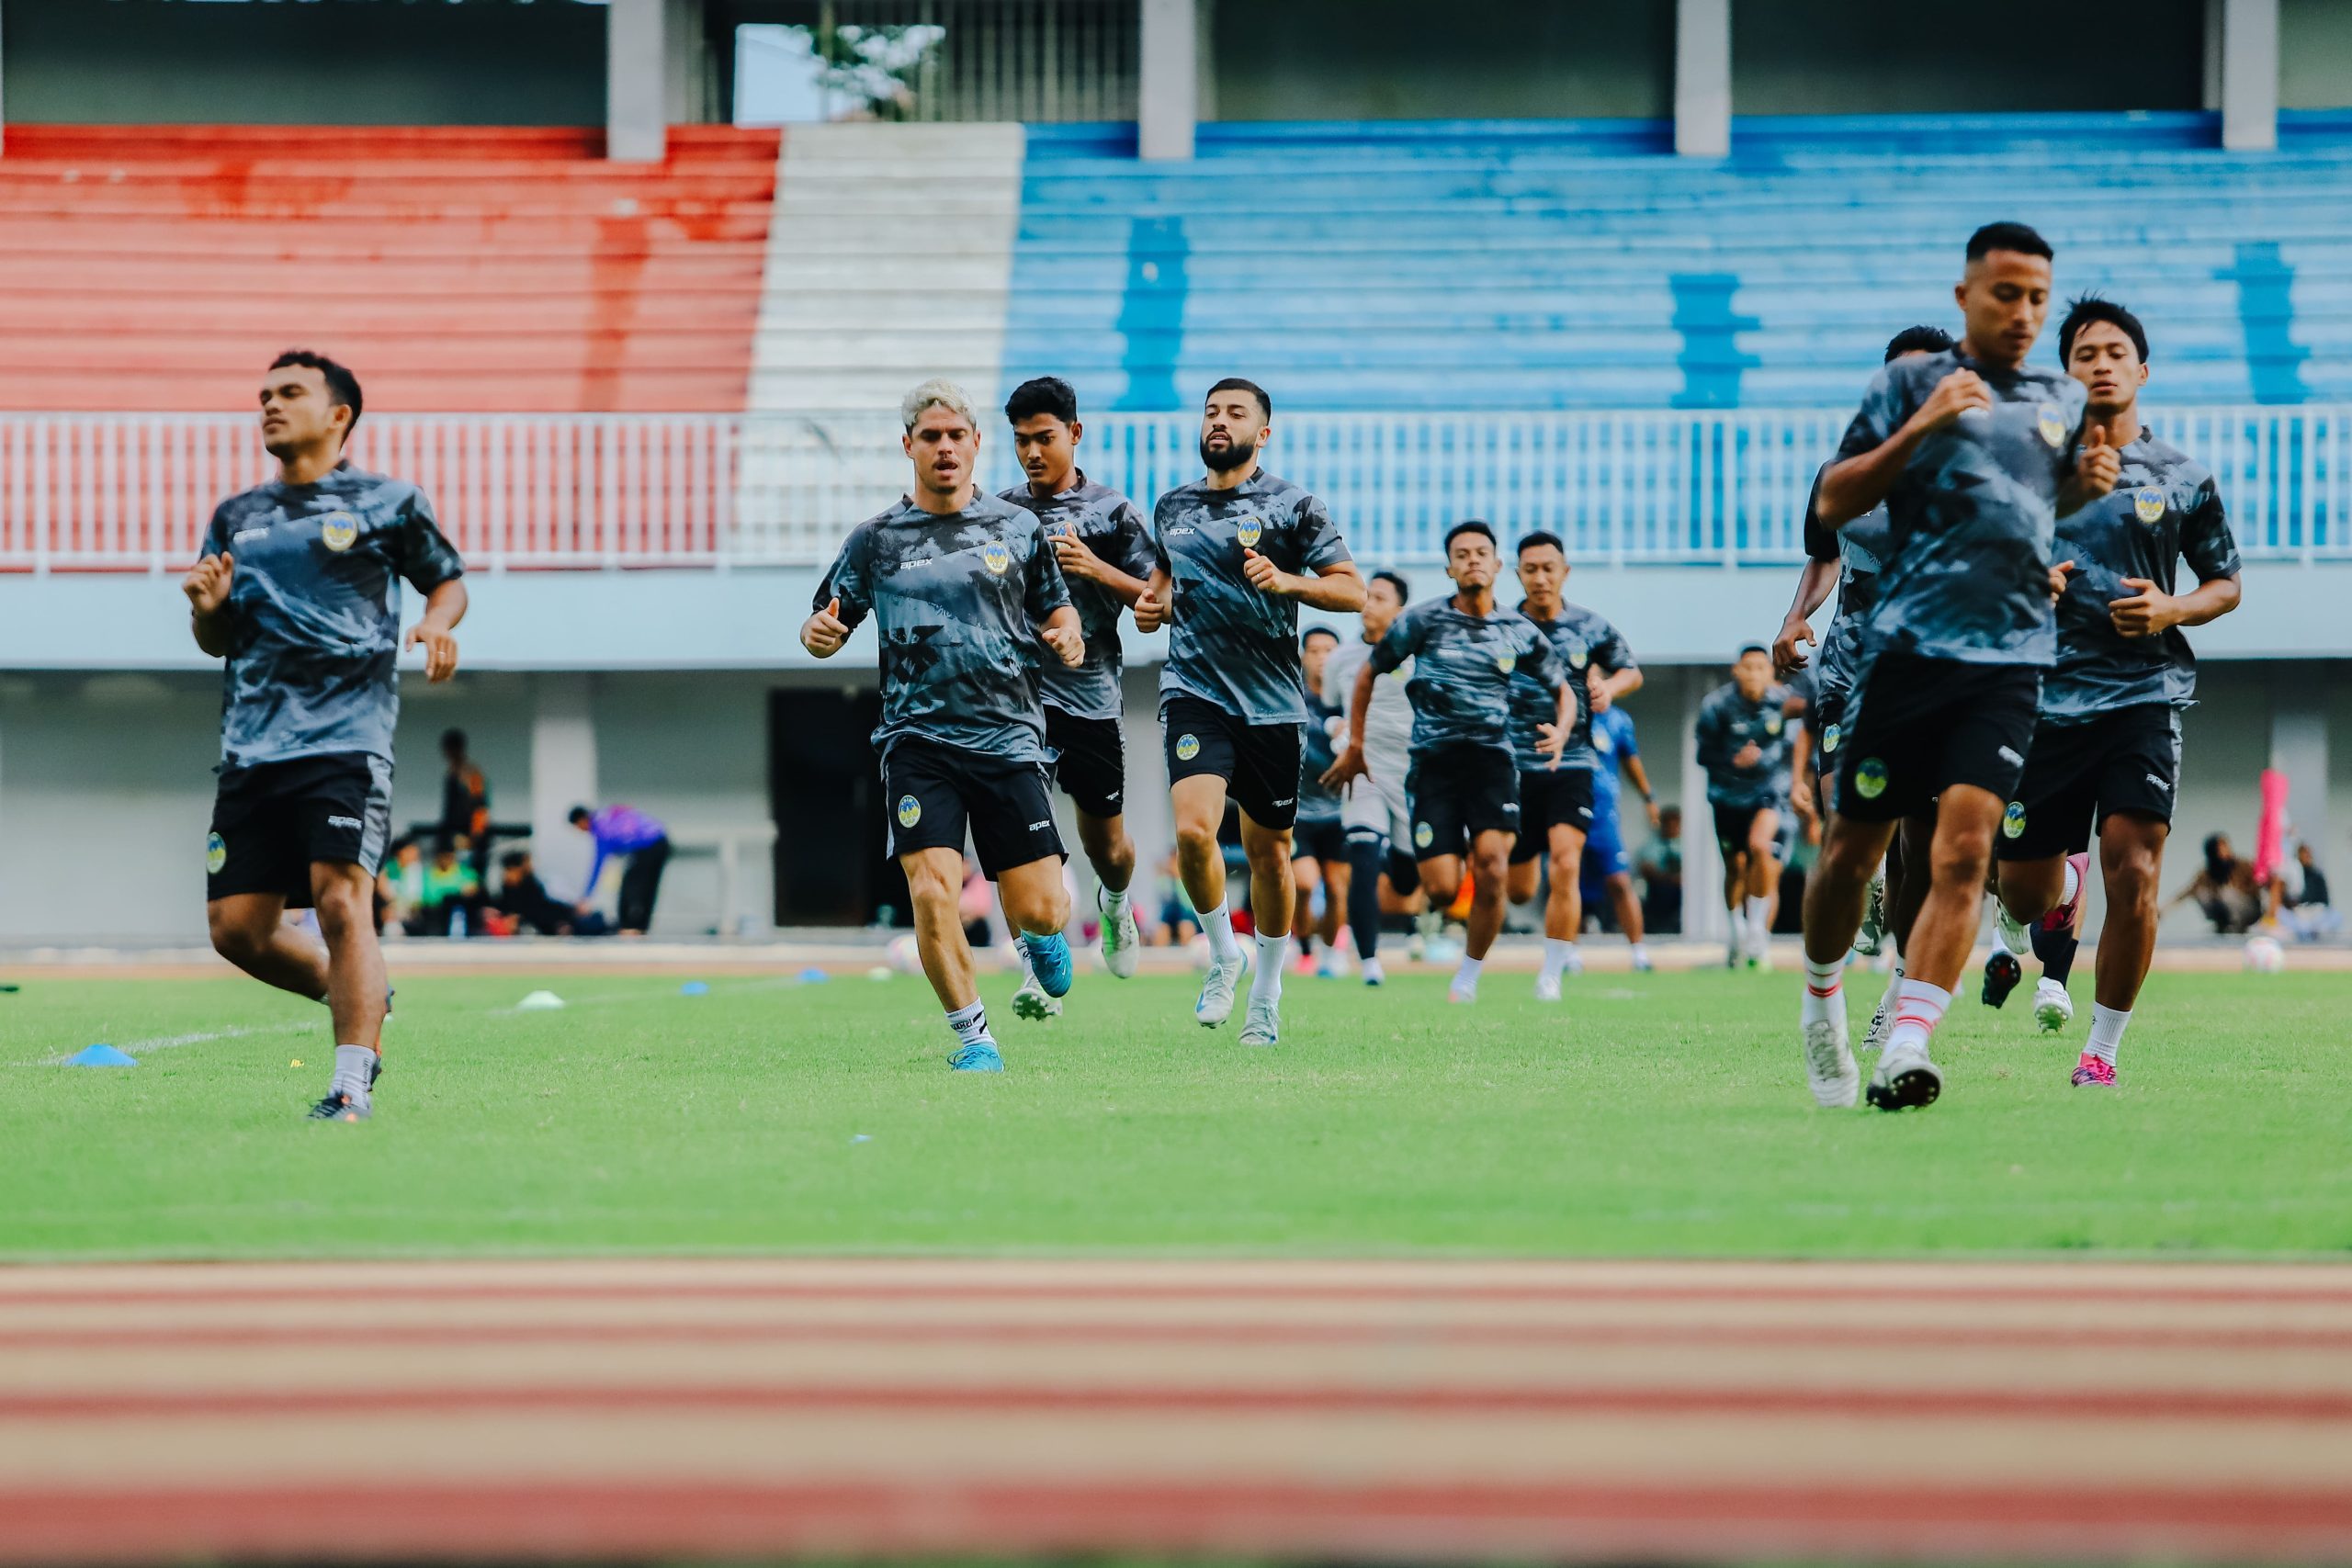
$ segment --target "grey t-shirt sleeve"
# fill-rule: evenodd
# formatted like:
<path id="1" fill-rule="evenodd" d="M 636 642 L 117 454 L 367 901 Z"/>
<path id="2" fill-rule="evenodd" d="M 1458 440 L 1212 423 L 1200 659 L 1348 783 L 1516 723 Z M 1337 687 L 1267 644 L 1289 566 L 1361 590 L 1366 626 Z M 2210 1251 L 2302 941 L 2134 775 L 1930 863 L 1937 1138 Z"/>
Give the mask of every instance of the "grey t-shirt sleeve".
<path id="1" fill-rule="evenodd" d="M 1836 460 L 1842 461 L 1874 451 L 1893 437 L 1913 412 L 1912 396 L 1899 361 L 1882 367 L 1872 379 L 1840 443 Z"/>
<path id="2" fill-rule="evenodd" d="M 2181 533 L 2181 554 L 2201 582 L 2238 574 L 2242 570 L 2242 562 L 2215 479 L 2208 473 L 2199 485 L 2196 500 L 2186 519 Z"/>
<path id="3" fill-rule="evenodd" d="M 1352 558 L 1322 499 L 1310 494 L 1302 498 L 1295 522 L 1300 558 L 1306 568 L 1318 571 L 1350 562 Z"/>
<path id="4" fill-rule="evenodd" d="M 1395 670 L 1419 650 L 1423 638 L 1426 618 L 1408 612 L 1398 616 L 1369 655 L 1369 663 L 1376 674 L 1385 674 Z"/>
<path id="5" fill-rule="evenodd" d="M 1024 590 L 1024 607 L 1034 622 L 1040 626 L 1057 610 L 1071 605 L 1072 601 L 1057 558 L 1040 528 L 1032 524 L 1033 547 Z"/>
<path id="6" fill-rule="evenodd" d="M 850 629 L 859 626 L 873 607 L 872 588 L 865 559 L 865 545 L 870 535 L 863 526 L 851 534 L 814 591 L 811 606 L 812 613 L 825 609 L 837 597 L 841 604 L 839 617 Z"/>
<path id="7" fill-rule="evenodd" d="M 1614 674 L 1637 665 L 1629 644 L 1613 624 L 1605 624 L 1606 635 L 1597 643 L 1592 652 L 1592 661 L 1607 673 Z"/>
<path id="8" fill-rule="evenodd" d="M 1522 622 L 1526 631 L 1528 648 L 1518 656 L 1521 666 L 1532 680 L 1555 694 L 1567 682 L 1568 672 L 1566 662 L 1550 638 L 1531 622 Z"/>
<path id="9" fill-rule="evenodd" d="M 429 593 L 442 584 L 464 575 L 463 560 L 440 529 L 431 502 L 420 491 L 413 492 L 405 505 L 399 538 L 399 569 L 403 579 L 420 592 Z"/>
<path id="10" fill-rule="evenodd" d="M 1103 541 L 1108 562 L 1131 577 L 1148 581 L 1161 561 L 1153 530 L 1138 507 L 1131 501 L 1122 500 L 1113 515 L 1114 529 Z"/>
<path id="11" fill-rule="evenodd" d="M 1711 702 L 1702 705 L 1695 725 L 1696 760 L 1702 768 L 1712 771 L 1727 763 L 1730 754 L 1725 746 L 1726 722 L 1723 704 Z"/>

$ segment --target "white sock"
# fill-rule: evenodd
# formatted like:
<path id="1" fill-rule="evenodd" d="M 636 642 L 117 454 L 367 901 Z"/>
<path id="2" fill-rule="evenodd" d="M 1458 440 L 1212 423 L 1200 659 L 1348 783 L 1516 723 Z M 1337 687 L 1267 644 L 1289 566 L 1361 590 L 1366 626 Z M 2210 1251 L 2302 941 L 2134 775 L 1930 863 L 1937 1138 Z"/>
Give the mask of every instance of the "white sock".
<path id="1" fill-rule="evenodd" d="M 1113 890 L 1105 886 L 1098 886 L 1098 906 L 1108 920 L 1115 922 L 1127 911 L 1129 905 L 1128 889 Z"/>
<path id="2" fill-rule="evenodd" d="M 1222 964 L 1231 962 L 1239 955 L 1240 950 L 1234 932 L 1228 901 L 1220 903 L 1216 908 L 1202 912 L 1202 928 L 1209 937 L 1214 961 Z"/>
<path id="3" fill-rule="evenodd" d="M 948 1025 L 961 1042 L 967 1044 L 984 1042 L 989 1039 L 984 1003 L 977 1000 L 963 1009 L 947 1010 L 946 1015 Z"/>
<path id="4" fill-rule="evenodd" d="M 2081 880 L 2073 861 L 2070 857 L 2064 864 L 2064 878 L 2061 905 L 2071 904 L 2080 893 Z"/>
<path id="5" fill-rule="evenodd" d="M 1636 942 L 1630 944 L 1630 954 L 1636 966 L 1647 962 L 1648 956 L 1645 943 Z"/>
<path id="6" fill-rule="evenodd" d="M 1801 1012 L 1802 1021 L 1806 1024 L 1833 1020 L 1842 1013 L 1842 962 L 1818 963 L 1808 956 L 1804 959 L 1806 983 Z"/>
<path id="7" fill-rule="evenodd" d="M 1894 1004 L 1899 1000 L 1900 990 L 1905 976 L 1904 962 L 1901 955 L 1897 953 L 1881 1003 L 1892 1012 Z"/>
<path id="8" fill-rule="evenodd" d="M 1484 960 L 1464 956 L 1460 962 L 1460 966 L 1449 988 L 1456 994 L 1476 997 Z"/>
<path id="9" fill-rule="evenodd" d="M 2100 1058 L 2111 1066 L 2116 1062 L 2120 1042 L 2132 1017 L 2132 1010 L 2113 1010 L 2095 1003 L 2086 1054 Z"/>
<path id="10" fill-rule="evenodd" d="M 1250 1000 L 1252 1004 L 1279 1002 L 1282 989 L 1283 960 L 1290 940 L 1288 935 L 1272 936 L 1261 932 L 1255 934 L 1256 963 L 1251 983 Z"/>
<path id="11" fill-rule="evenodd" d="M 1745 901 L 1745 915 L 1752 942 L 1760 946 L 1769 941 L 1770 931 L 1769 911 L 1770 900 L 1766 896 L 1748 896 Z"/>
<path id="12" fill-rule="evenodd" d="M 1951 999 L 1951 992 L 1929 984 L 1905 978 L 1899 983 L 1897 1018 L 1886 1049 L 1890 1055 L 1907 1049 L 1927 1053 L 1932 1032 L 1944 1015 Z"/>
<path id="13" fill-rule="evenodd" d="M 1554 939 L 1547 937 L 1543 942 L 1542 973 L 1544 977 L 1557 980 L 1574 953 L 1574 942 L 1567 939 Z"/>
<path id="14" fill-rule="evenodd" d="M 342 1093 L 363 1104 L 368 1100 L 368 1082 L 370 1071 L 376 1060 L 376 1053 L 368 1047 L 354 1045 L 338 1045 L 335 1049 L 335 1066 L 329 1091 Z"/>

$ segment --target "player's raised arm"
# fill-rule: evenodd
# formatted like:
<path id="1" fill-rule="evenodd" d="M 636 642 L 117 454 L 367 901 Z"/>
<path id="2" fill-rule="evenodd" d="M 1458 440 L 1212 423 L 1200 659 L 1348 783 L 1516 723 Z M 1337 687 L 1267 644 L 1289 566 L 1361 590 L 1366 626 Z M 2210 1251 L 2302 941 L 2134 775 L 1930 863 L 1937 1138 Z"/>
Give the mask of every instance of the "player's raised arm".
<path id="1" fill-rule="evenodd" d="M 1967 412 L 1991 410 L 1994 399 L 1984 381 L 1973 370 L 1963 367 L 1947 372 L 1916 407 L 1908 406 L 1907 376 L 1889 366 L 1877 375 L 1840 447 L 1839 458 L 1820 476 L 1815 509 L 1823 525 L 1837 528 L 1866 513 L 1887 498 L 1918 447 L 1929 435 L 1952 426 Z"/>

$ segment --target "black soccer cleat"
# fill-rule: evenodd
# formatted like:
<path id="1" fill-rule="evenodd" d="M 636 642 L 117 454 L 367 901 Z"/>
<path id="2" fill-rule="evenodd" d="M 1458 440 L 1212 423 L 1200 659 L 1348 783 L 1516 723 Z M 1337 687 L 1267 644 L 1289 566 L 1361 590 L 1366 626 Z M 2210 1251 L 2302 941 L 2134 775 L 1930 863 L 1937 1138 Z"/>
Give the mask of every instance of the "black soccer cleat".
<path id="1" fill-rule="evenodd" d="M 347 1093 L 331 1089 L 307 1113 L 307 1119 L 353 1122 L 368 1119 L 372 1116 L 372 1090 L 383 1069 L 379 1052 L 371 1060 L 368 1076 L 369 1100 L 356 1103 Z"/>
<path id="2" fill-rule="evenodd" d="M 1987 1006 L 1999 1010 L 2022 978 L 2022 965 L 2013 953 L 1996 951 L 1989 955 L 1984 965 L 1981 1001 Z"/>

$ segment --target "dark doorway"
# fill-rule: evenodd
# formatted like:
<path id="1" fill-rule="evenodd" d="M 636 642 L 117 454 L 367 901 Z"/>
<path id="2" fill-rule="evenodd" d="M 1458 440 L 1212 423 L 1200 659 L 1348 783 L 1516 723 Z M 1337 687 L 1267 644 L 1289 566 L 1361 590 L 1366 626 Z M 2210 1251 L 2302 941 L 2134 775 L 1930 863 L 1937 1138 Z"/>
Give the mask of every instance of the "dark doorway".
<path id="1" fill-rule="evenodd" d="M 878 694 L 800 688 L 772 690 L 769 706 L 771 796 L 778 834 L 775 847 L 775 922 L 781 926 L 865 926 L 888 908 L 893 923 L 905 923 L 908 902 L 903 875 L 885 853 L 885 823 L 876 758 L 869 738 L 881 711 Z"/>

